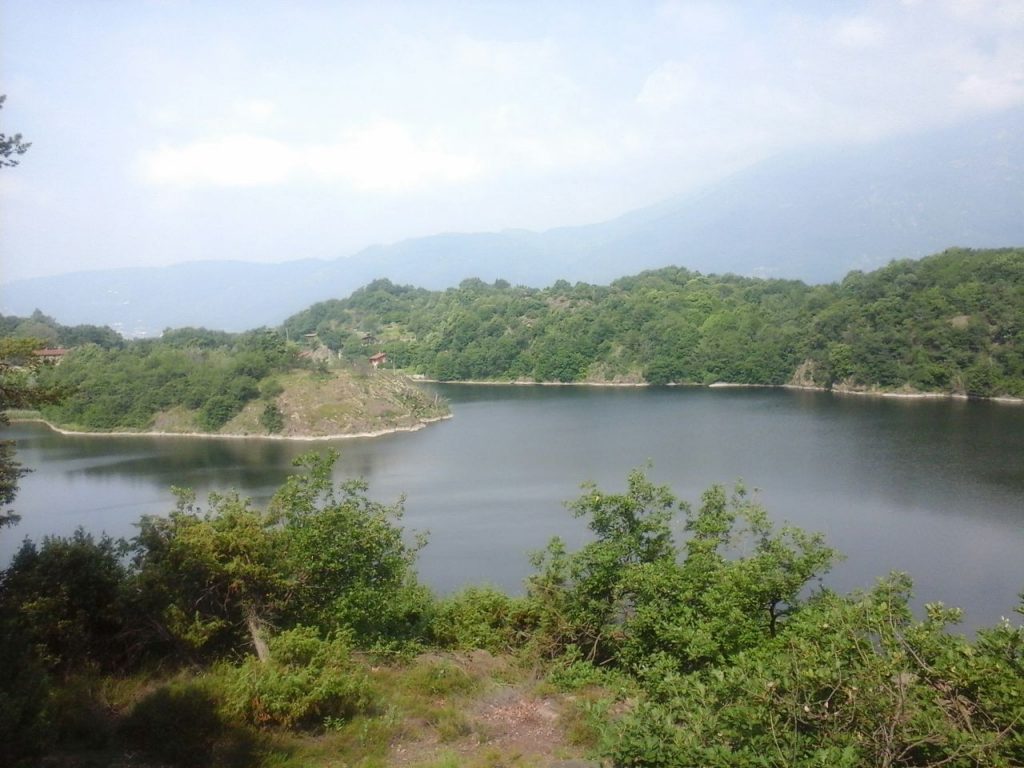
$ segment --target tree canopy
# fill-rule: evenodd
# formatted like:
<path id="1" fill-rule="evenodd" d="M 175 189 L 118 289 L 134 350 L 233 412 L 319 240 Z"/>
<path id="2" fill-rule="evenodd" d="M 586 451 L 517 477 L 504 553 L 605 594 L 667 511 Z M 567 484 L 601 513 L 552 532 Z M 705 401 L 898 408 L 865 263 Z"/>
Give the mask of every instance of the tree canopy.
<path id="1" fill-rule="evenodd" d="M 291 335 L 313 332 L 342 354 L 359 354 L 369 334 L 397 366 L 441 380 L 623 381 L 627 382 L 784 384 L 791 381 L 829 388 L 896 389 L 967 394 L 973 396 L 1024 395 L 1024 249 L 977 251 L 955 249 L 920 260 L 903 260 L 871 273 L 852 272 L 838 284 L 809 286 L 800 282 L 706 275 L 673 266 L 619 279 L 606 287 L 560 281 L 545 290 L 468 280 L 446 291 L 427 291 L 378 279 L 344 299 L 319 303 L 285 321 Z"/>
<path id="2" fill-rule="evenodd" d="M 21 133 L 17 133 L 10 136 L 0 132 L 0 168 L 5 167 L 13 167 L 19 164 L 17 157 L 25 153 L 30 148 L 31 143 L 23 141 Z M 6 99 L 6 95 L 0 95 L 0 108 L 1 110 Z"/>

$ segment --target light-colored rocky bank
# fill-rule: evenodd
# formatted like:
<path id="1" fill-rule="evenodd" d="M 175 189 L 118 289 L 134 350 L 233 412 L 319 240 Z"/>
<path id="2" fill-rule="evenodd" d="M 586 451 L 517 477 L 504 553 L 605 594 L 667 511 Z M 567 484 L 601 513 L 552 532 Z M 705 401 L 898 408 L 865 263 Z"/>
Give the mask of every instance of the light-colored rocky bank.
<path id="1" fill-rule="evenodd" d="M 414 432 L 424 428 L 430 424 L 452 418 L 451 413 L 435 417 L 425 418 L 414 424 L 397 426 L 371 431 L 318 435 L 284 435 L 245 433 L 222 433 L 167 431 L 85 431 L 62 428 L 41 417 L 12 417 L 10 422 L 32 422 L 41 423 L 57 433 L 70 436 L 123 437 L 172 437 L 234 440 L 238 439 L 251 440 L 265 440 L 318 442 L 360 438 L 370 438 L 405 432 Z"/>

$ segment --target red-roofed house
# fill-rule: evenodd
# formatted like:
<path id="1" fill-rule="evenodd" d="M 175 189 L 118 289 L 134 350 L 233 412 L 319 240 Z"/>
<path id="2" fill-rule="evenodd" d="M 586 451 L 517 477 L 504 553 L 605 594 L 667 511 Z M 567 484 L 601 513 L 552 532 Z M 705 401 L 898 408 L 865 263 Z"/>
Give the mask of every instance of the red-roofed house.
<path id="1" fill-rule="evenodd" d="M 64 348 L 44 348 L 33 351 L 33 354 L 37 357 L 41 358 L 45 363 L 59 364 L 68 350 Z"/>

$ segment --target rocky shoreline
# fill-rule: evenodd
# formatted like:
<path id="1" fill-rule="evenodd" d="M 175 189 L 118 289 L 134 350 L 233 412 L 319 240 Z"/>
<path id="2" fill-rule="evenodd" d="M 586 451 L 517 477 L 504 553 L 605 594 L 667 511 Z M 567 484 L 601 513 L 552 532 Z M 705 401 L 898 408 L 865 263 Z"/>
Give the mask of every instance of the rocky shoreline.
<path id="1" fill-rule="evenodd" d="M 453 418 L 450 413 L 441 416 L 425 418 L 412 425 L 397 426 L 379 430 L 355 433 L 346 433 L 323 435 L 289 435 L 221 433 L 159 431 L 86 431 L 72 430 L 60 427 L 41 417 L 13 417 L 10 422 L 33 422 L 42 423 L 52 430 L 61 434 L 71 436 L 118 437 L 172 437 L 216 439 L 275 440 L 281 441 L 316 442 L 349 439 L 378 437 L 396 433 L 418 431 L 433 423 Z"/>

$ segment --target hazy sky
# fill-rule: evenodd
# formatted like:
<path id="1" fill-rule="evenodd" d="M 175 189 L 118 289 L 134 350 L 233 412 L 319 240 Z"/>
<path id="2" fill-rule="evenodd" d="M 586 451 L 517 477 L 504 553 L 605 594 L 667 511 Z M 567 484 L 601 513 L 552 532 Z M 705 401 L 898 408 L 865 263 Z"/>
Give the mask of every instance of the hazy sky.
<path id="1" fill-rule="evenodd" d="M 227 2 L 160 0 L 0 0 L 0 92 L 9 96 L 0 114 L 0 132 L 20 132 L 34 144 L 18 168 L 0 170 L 0 280 L 115 266 L 152 265 L 215 258 L 267 261 L 345 256 L 369 244 L 446 231 L 550 227 L 599 221 L 707 183 L 772 154 L 814 143 L 860 142 L 924 129 L 1024 104 L 1024 1 L 924 0 L 917 2 L 506 2 Z"/>

